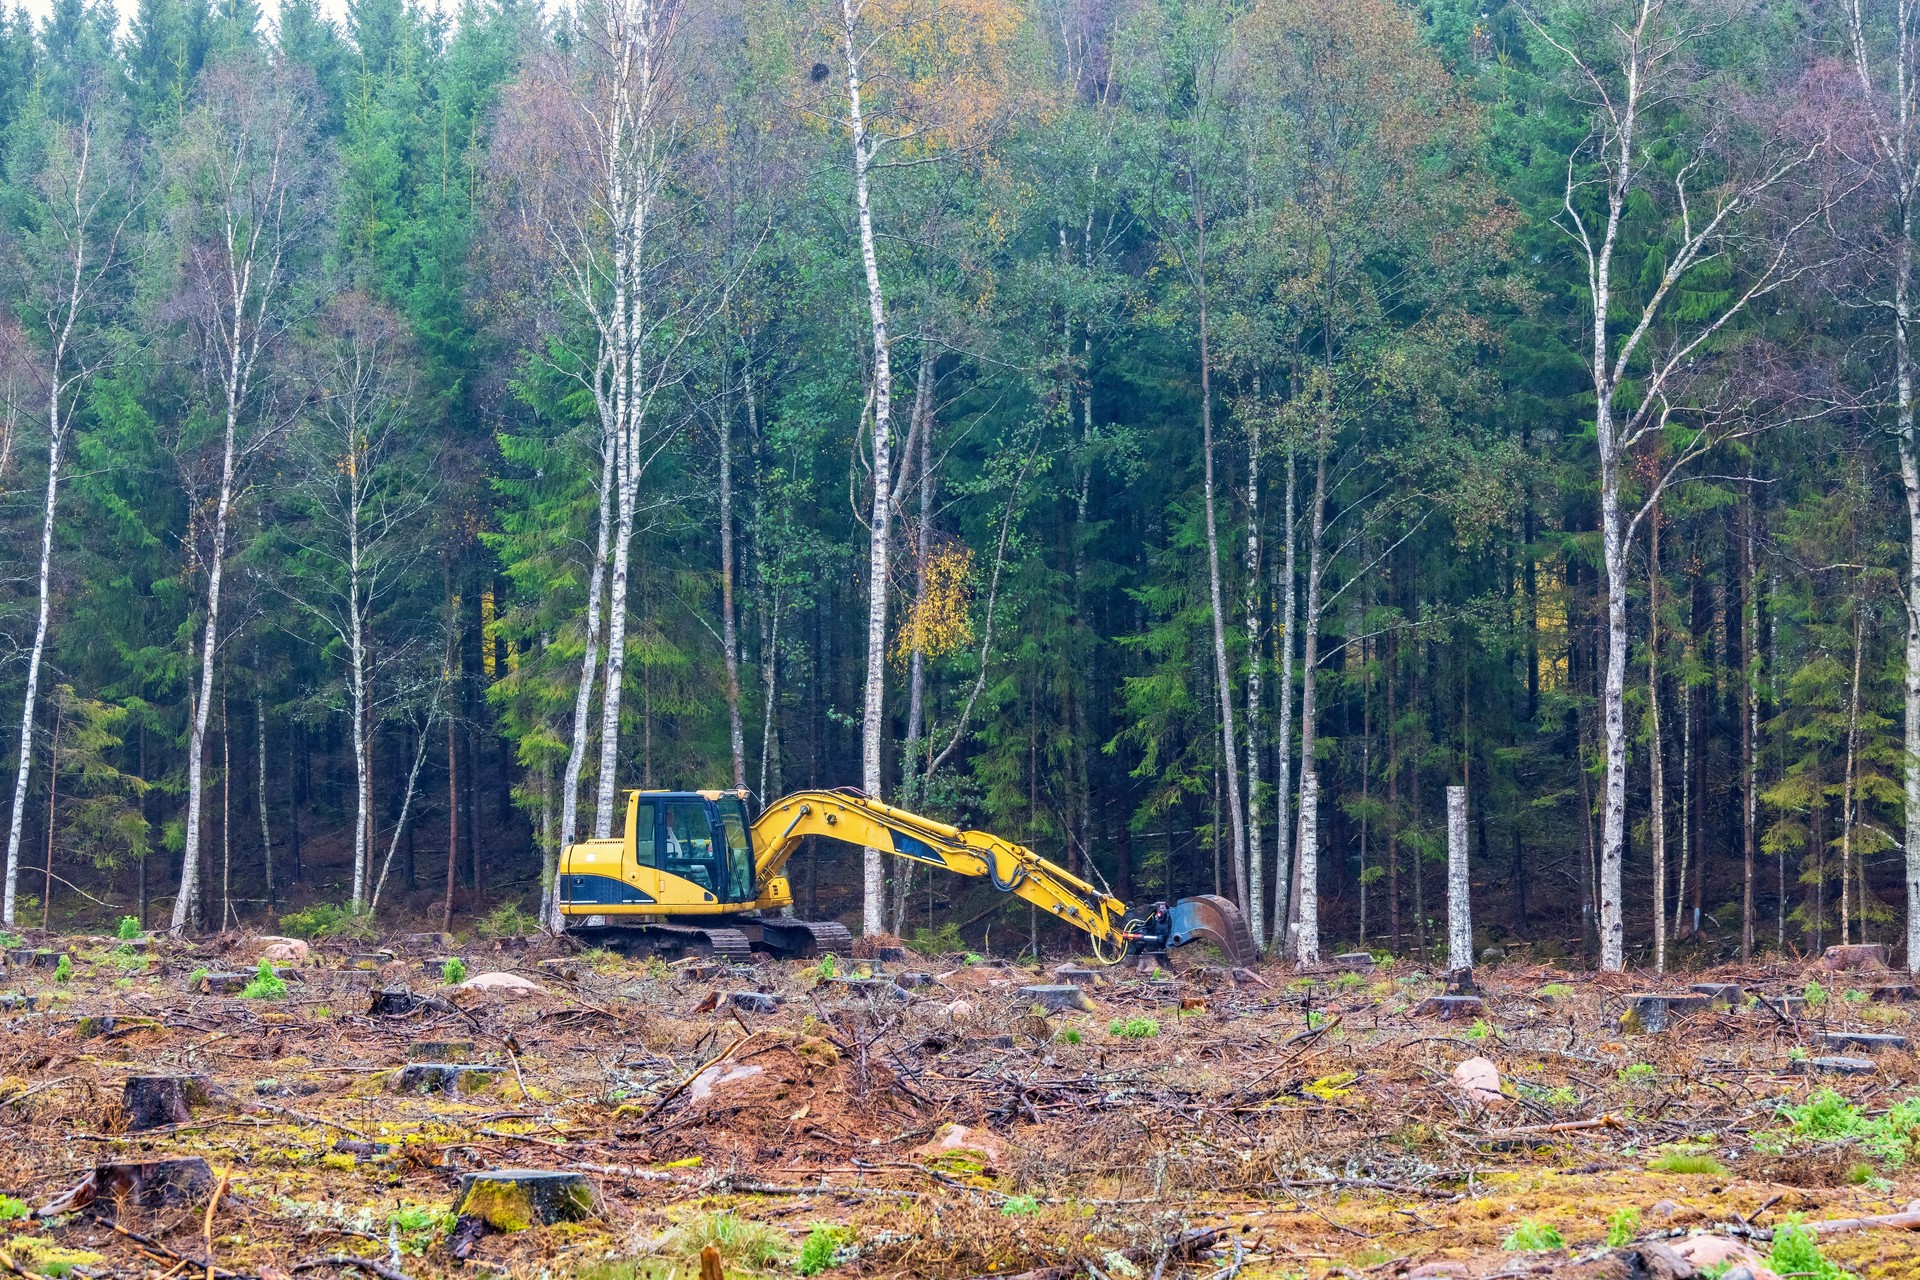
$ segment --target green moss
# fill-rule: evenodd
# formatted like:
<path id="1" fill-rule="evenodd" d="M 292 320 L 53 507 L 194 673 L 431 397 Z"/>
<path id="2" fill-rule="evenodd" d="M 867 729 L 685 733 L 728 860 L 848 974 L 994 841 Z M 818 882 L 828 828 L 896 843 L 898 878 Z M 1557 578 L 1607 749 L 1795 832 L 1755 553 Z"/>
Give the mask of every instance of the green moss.
<path id="1" fill-rule="evenodd" d="M 1108 1027 L 1109 1034 L 1124 1039 L 1146 1039 L 1156 1037 L 1160 1031 L 1159 1023 L 1151 1018 L 1137 1016 L 1123 1020 L 1115 1018 Z"/>
<path id="2" fill-rule="evenodd" d="M 1567 1243 L 1561 1232 L 1555 1226 L 1529 1219 L 1522 1219 L 1502 1242 L 1502 1248 L 1511 1251 L 1533 1252 L 1566 1249 Z"/>

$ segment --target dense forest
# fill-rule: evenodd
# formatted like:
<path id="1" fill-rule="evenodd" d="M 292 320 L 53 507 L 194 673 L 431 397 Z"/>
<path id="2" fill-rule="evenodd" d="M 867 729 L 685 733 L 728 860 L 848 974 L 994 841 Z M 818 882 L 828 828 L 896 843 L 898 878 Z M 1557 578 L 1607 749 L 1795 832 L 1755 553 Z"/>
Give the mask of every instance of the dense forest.
<path id="1" fill-rule="evenodd" d="M 557 848 L 611 828 L 619 788 L 852 786 L 1018 839 L 1136 901 L 1216 889 L 1247 905 L 1259 941 L 1306 961 L 1338 942 L 1425 953 L 1444 929 L 1445 786 L 1466 787 L 1477 940 L 1619 968 L 1873 940 L 1920 960 L 1920 473 L 1909 324 L 1920 157 L 1920 15 L 1909 0 L 1615 0 L 1496 6 L 1453 0 L 584 0 L 573 10 L 474 0 L 449 13 L 399 0 L 285 1 L 270 19 L 249 0 L 60 1 L 0 25 L 0 685 L 8 769 L 4 924 L 95 923 L 126 911 L 174 930 L 260 924 L 296 902 L 443 921 L 517 901 L 543 916 Z M 994 925 L 952 886 L 824 849 L 795 872 L 803 907 L 899 934 Z"/>

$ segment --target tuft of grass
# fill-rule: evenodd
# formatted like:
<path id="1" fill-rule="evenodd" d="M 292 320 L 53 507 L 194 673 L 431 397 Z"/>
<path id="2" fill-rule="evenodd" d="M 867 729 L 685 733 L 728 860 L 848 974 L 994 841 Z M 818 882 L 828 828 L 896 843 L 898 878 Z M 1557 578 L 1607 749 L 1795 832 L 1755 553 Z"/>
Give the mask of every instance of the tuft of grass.
<path id="1" fill-rule="evenodd" d="M 71 980 L 74 971 L 70 956 L 64 953 L 59 956 L 53 976 L 56 983 L 65 983 Z"/>
<path id="2" fill-rule="evenodd" d="M 116 930 L 116 938 L 121 941 L 131 941 L 140 937 L 142 930 L 140 919 L 132 916 L 125 916 L 119 920 Z"/>
<path id="3" fill-rule="evenodd" d="M 287 983 L 276 974 L 270 962 L 264 958 L 259 961 L 255 977 L 242 989 L 241 996 L 247 999 L 282 999 L 288 994 Z"/>
<path id="4" fill-rule="evenodd" d="M 1794 1219 L 1775 1229 L 1767 1266 L 1778 1275 L 1798 1277 L 1802 1280 L 1855 1280 L 1852 1275 L 1824 1256 L 1814 1233 Z"/>
<path id="5" fill-rule="evenodd" d="M 1108 1031 L 1110 1035 L 1126 1039 L 1147 1039 L 1156 1037 L 1160 1031 L 1159 1023 L 1151 1018 L 1137 1016 L 1122 1020 L 1117 1018 L 1109 1024 Z"/>
<path id="6" fill-rule="evenodd" d="M 475 931 L 479 936 L 491 939 L 527 936 L 539 931 L 539 921 L 521 909 L 518 899 L 501 904 L 475 924 Z"/>
<path id="7" fill-rule="evenodd" d="M 1636 1234 L 1639 1223 L 1639 1210 L 1630 1206 L 1624 1206 L 1610 1215 L 1607 1221 L 1606 1243 L 1609 1248 L 1621 1248 L 1632 1242 Z"/>
<path id="8" fill-rule="evenodd" d="M 1669 1151 L 1657 1157 L 1648 1164 L 1652 1171 L 1678 1175 L 1695 1175 L 1726 1176 L 1728 1171 L 1719 1161 L 1709 1154 L 1699 1151 Z"/>
<path id="9" fill-rule="evenodd" d="M 1517 1223 L 1511 1232 L 1503 1239 L 1501 1247 L 1509 1251 L 1536 1252 L 1566 1249 L 1567 1243 L 1561 1232 L 1552 1225 L 1529 1219 L 1524 1219 Z"/>
<path id="10" fill-rule="evenodd" d="M 465 981 L 467 976 L 467 970 L 463 961 L 457 957 L 447 959 L 443 966 L 442 973 L 443 984 L 450 986 L 457 985 Z"/>
<path id="11" fill-rule="evenodd" d="M 1001 1205 L 1002 1216 L 1013 1217 L 1027 1217 L 1037 1215 L 1040 1211 L 1040 1206 L 1036 1197 L 1031 1195 L 1015 1195 L 1007 1198 Z"/>
<path id="12" fill-rule="evenodd" d="M 1082 1034 L 1077 1028 L 1068 1027 L 1062 1033 L 1062 1038 L 1066 1043 L 1077 1045 L 1081 1043 L 1083 1039 Z"/>
<path id="13" fill-rule="evenodd" d="M 694 1216 L 684 1221 L 668 1234 L 666 1245 L 673 1253 L 696 1259 L 703 1248 L 712 1244 L 725 1260 L 746 1267 L 765 1268 L 784 1259 L 788 1253 L 784 1233 L 764 1224 L 741 1218 L 730 1212 L 721 1211 Z"/>

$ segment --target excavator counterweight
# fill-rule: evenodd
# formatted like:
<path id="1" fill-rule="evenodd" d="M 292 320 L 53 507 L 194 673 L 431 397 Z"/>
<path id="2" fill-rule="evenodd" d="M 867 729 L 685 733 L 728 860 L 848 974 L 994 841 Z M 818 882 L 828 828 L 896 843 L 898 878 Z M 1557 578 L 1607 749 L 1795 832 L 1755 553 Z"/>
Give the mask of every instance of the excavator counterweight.
<path id="1" fill-rule="evenodd" d="M 1106 891 L 1026 848 L 989 833 L 959 828 L 875 801 L 856 789 L 801 791 L 771 802 L 749 823 L 744 791 L 630 792 L 624 832 L 620 837 L 585 841 L 563 850 L 555 885 L 560 913 L 570 929 L 590 931 L 612 948 L 632 953 L 746 958 L 754 950 L 800 959 L 851 947 L 851 933 L 839 923 L 802 921 L 785 914 L 793 903 L 784 867 L 807 836 L 823 837 L 979 878 L 1087 932 L 1097 958 L 1112 964 L 1131 952 L 1160 951 L 1200 940 L 1212 941 L 1233 966 L 1251 964 L 1257 956 L 1245 920 L 1231 901 L 1211 894 L 1155 906 L 1138 919 Z"/>

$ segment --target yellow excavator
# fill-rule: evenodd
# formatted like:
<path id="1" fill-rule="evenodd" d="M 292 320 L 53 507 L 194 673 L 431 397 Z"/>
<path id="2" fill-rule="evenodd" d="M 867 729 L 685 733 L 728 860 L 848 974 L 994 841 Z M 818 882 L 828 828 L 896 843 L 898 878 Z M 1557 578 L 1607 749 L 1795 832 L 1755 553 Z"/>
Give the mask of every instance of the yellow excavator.
<path id="1" fill-rule="evenodd" d="M 801 920 L 785 914 L 794 900 L 783 868 L 807 836 L 825 837 L 968 876 L 987 878 L 996 887 L 1087 932 L 1096 958 L 1111 964 L 1130 954 L 1156 953 L 1202 939 L 1215 943 L 1232 966 L 1251 964 L 1256 956 L 1246 922 L 1233 902 L 1208 894 L 1156 905 L 1134 917 L 1118 899 L 1031 850 L 986 832 L 964 830 L 881 803 L 853 788 L 799 791 L 767 804 L 755 821 L 748 818 L 749 794 L 743 791 L 630 791 L 622 836 L 578 842 L 562 851 L 557 871 L 557 903 L 567 929 L 624 954 L 748 959 L 755 950 L 783 958 L 807 958 L 851 948 L 852 934 L 838 922 Z"/>

